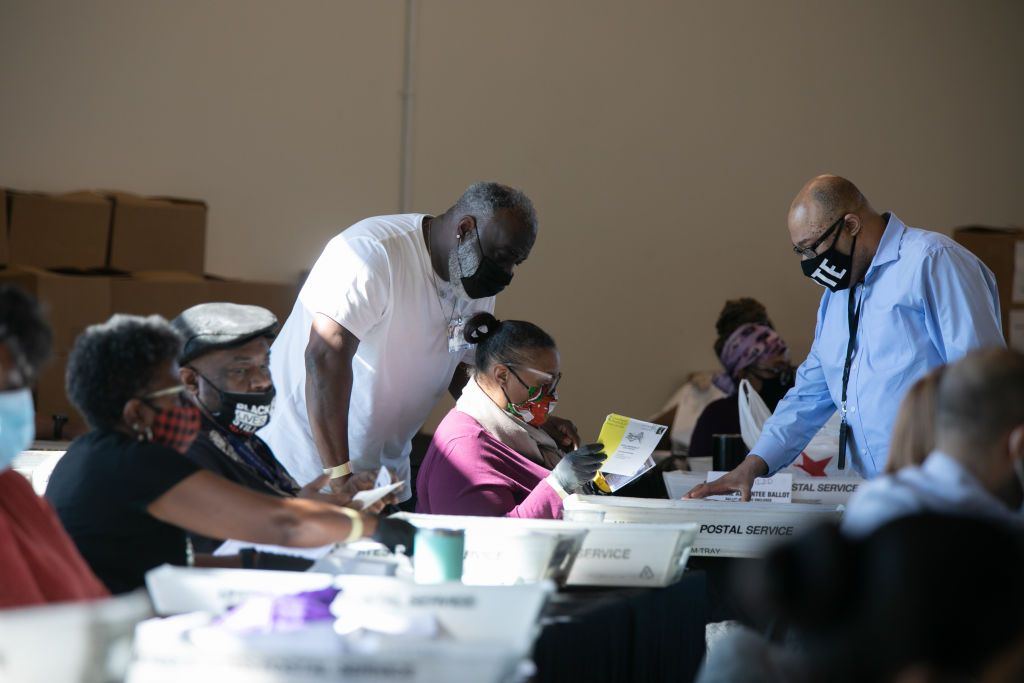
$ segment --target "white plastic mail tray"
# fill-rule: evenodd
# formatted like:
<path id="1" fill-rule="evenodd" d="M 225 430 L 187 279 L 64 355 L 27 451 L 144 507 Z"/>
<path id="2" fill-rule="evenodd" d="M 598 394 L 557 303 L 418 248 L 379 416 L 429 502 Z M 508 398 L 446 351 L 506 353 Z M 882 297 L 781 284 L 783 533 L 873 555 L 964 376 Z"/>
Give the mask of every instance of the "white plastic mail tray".
<path id="1" fill-rule="evenodd" d="M 570 526 L 555 523 L 551 520 L 524 520 L 507 518 L 429 515 L 403 513 L 395 516 L 423 528 L 451 528 L 465 530 L 463 582 L 472 585 L 508 585 L 550 579 L 563 586 L 567 582 L 574 561 L 583 545 L 587 530 L 585 526 Z"/>
<path id="2" fill-rule="evenodd" d="M 51 683 L 59 681 L 109 681 L 122 680 L 129 663 L 129 655 L 136 624 L 153 616 L 153 610 L 144 591 L 140 590 L 128 594 L 100 600 L 62 603 L 31 607 L 3 610 L 0 619 L 0 681 L 23 683 Z"/>
<path id="3" fill-rule="evenodd" d="M 602 523 L 572 522 L 558 520 L 512 519 L 463 516 L 423 515 L 401 515 L 414 525 L 466 529 L 467 533 L 467 563 L 473 563 L 469 570 L 485 575 L 495 570 L 491 565 L 504 559 L 493 557 L 476 546 L 482 540 L 489 549 L 505 527 L 551 534 L 566 529 L 585 530 L 587 534 L 575 558 L 565 585 L 662 587 L 675 582 L 682 576 L 689 554 L 689 549 L 697 534 L 697 525 L 692 523 L 631 525 L 627 528 Z"/>
<path id="4" fill-rule="evenodd" d="M 825 522 L 838 522 L 842 514 L 842 507 L 806 504 L 741 503 L 698 500 L 671 500 L 572 495 L 563 502 L 566 510 L 600 510 L 605 512 L 604 523 L 697 523 L 699 528 L 691 550 L 692 556 L 714 556 L 747 558 L 760 556 L 774 544 L 790 539 L 807 529 Z"/>
<path id="5" fill-rule="evenodd" d="M 801 477 L 794 475 L 792 499 L 793 503 L 807 503 L 831 505 L 845 505 L 864 480 L 858 477 Z M 694 487 L 706 481 L 706 473 L 673 471 L 662 474 L 670 499 L 679 499 Z"/>
<path id="6" fill-rule="evenodd" d="M 525 650 L 532 643 L 536 622 L 549 594 L 556 589 L 549 581 L 512 586 L 471 586 L 458 583 L 420 585 L 390 577 L 346 576 L 279 571 L 175 567 L 165 565 L 147 573 L 147 584 L 157 613 L 165 615 L 201 611 L 217 614 L 249 597 L 260 595 L 275 596 L 322 589 L 333 586 L 342 589 L 336 602 L 339 609 L 394 610 L 403 614 L 422 612 L 435 616 L 447 633 L 458 641 L 514 643 Z"/>
<path id="7" fill-rule="evenodd" d="M 342 637 L 334 633 L 329 622 L 294 632 L 232 637 L 229 633 L 210 642 L 194 637 L 195 630 L 209 626 L 211 616 L 204 613 L 193 613 L 143 622 L 136 631 L 135 656 L 126 683 L 179 683 L 183 681 L 215 681 L 219 683 L 410 683 L 434 683 L 438 681 L 478 681 L 482 683 L 504 683 L 521 679 L 523 655 L 509 644 L 460 642 L 449 639 L 376 638 L 362 639 Z"/>

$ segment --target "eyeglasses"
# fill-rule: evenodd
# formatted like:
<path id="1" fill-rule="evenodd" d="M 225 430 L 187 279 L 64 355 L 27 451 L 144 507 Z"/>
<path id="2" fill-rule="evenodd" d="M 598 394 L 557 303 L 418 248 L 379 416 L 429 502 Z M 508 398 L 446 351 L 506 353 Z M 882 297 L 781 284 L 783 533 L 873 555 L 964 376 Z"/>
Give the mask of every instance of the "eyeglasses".
<path id="1" fill-rule="evenodd" d="M 188 389 L 182 384 L 177 385 L 162 389 L 140 396 L 139 399 L 146 403 L 147 405 L 151 405 L 151 401 L 168 396 L 177 396 L 180 402 L 185 403 L 185 393 Z"/>
<path id="2" fill-rule="evenodd" d="M 817 248 L 845 221 L 845 212 L 812 244 L 805 248 L 794 246 L 793 251 L 807 259 L 814 259 L 817 255 Z M 837 233 L 836 239 L 839 238 Z"/>
<path id="3" fill-rule="evenodd" d="M 524 366 L 515 366 L 509 365 L 509 369 L 516 378 L 528 392 L 528 398 L 531 400 L 537 399 L 542 395 L 553 396 L 562 377 L 560 372 L 556 375 Z M 531 372 L 543 378 L 548 378 L 545 382 L 536 386 L 528 385 L 512 368 L 517 367 L 521 370 Z"/>

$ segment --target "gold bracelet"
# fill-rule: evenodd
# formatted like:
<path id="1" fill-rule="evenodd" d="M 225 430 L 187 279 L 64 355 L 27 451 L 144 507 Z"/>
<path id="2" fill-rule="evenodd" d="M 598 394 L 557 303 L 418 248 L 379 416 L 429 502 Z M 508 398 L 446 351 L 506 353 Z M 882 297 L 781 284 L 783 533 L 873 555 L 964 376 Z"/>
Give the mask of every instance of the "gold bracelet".
<path id="1" fill-rule="evenodd" d="M 351 474 L 351 468 L 349 463 L 343 463 L 343 464 L 324 469 L 322 473 L 330 475 L 330 480 L 337 479 Z"/>
<path id="2" fill-rule="evenodd" d="M 349 518 L 351 523 L 351 528 L 348 537 L 341 543 L 348 543 L 362 538 L 364 529 L 364 523 L 360 513 L 350 508 L 344 507 L 340 507 L 341 512 Z"/>

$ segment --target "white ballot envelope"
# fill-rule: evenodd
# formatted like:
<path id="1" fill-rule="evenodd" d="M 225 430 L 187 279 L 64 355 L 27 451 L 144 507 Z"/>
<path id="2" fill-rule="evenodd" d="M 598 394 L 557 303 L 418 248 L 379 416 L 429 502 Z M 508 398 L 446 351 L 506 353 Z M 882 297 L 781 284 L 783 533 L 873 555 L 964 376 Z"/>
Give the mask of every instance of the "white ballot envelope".
<path id="1" fill-rule="evenodd" d="M 792 503 L 793 479 L 792 474 L 776 474 L 770 477 L 761 477 L 755 479 L 751 488 L 751 502 L 786 503 Z M 708 496 L 706 500 L 733 501 L 741 500 L 740 494 L 725 494 L 721 495 Z M 712 471 L 707 473 L 706 479 L 708 483 L 715 481 L 729 472 L 723 471 Z"/>
<path id="2" fill-rule="evenodd" d="M 598 441 L 603 444 L 608 457 L 599 471 L 612 491 L 618 490 L 654 467 L 653 453 L 666 431 L 667 427 L 614 414 L 609 414 L 606 419 L 599 434 Z"/>
<path id="3" fill-rule="evenodd" d="M 374 504 L 393 492 L 398 490 L 404 485 L 403 481 L 391 483 L 391 478 L 389 473 L 386 468 L 382 466 L 379 471 L 375 483 L 375 489 L 357 492 L 353 497 L 353 502 L 361 504 L 359 509 L 364 509 Z"/>

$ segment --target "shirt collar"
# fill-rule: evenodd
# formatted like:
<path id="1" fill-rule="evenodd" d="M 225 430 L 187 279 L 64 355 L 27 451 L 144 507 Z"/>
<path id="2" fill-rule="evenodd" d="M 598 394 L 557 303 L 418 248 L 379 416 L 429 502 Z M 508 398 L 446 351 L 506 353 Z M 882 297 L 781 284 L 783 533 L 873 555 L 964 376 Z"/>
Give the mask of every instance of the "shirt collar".
<path id="1" fill-rule="evenodd" d="M 975 500 L 984 507 L 988 508 L 997 513 L 1005 513 L 1010 511 L 1005 504 L 983 487 L 980 481 L 972 474 L 956 459 L 941 451 L 936 450 L 929 454 L 921 466 L 922 472 L 932 480 L 948 487 L 947 493 L 951 494 L 958 493 Z"/>
<path id="2" fill-rule="evenodd" d="M 898 259 L 902 239 L 906 231 L 906 226 L 893 213 L 889 213 L 887 223 L 877 250 L 867 271 L 869 275 L 875 268 Z"/>

